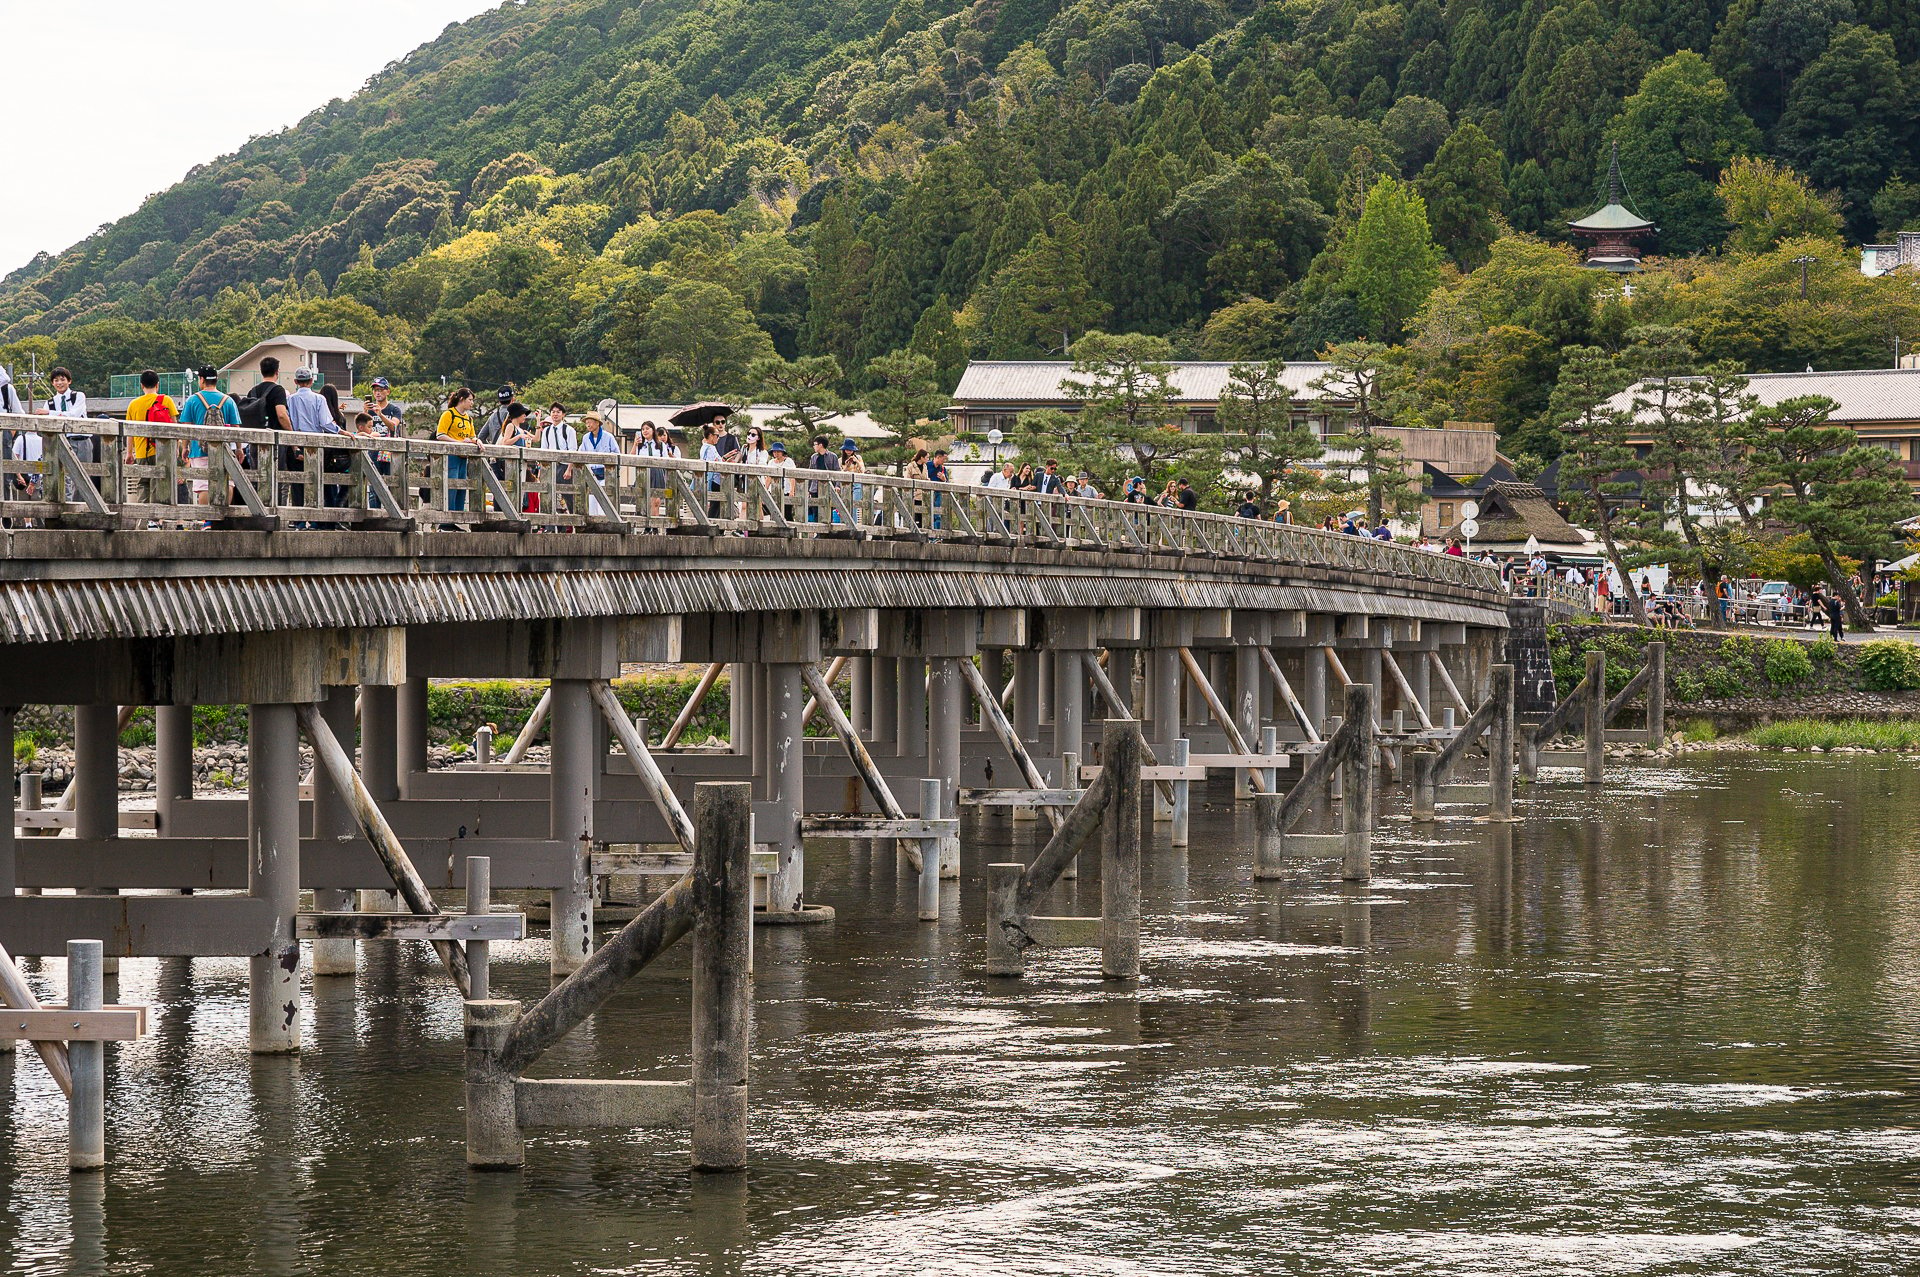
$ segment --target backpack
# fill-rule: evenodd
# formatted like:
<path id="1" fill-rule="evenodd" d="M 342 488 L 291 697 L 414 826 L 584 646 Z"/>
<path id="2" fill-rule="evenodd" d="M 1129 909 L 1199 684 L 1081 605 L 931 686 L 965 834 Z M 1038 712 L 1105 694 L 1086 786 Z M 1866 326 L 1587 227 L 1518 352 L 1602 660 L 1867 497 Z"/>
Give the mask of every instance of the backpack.
<path id="1" fill-rule="evenodd" d="M 157 396 L 149 406 L 145 414 L 144 420 L 149 423 L 174 423 L 177 419 L 170 402 L 165 396 Z"/>
<path id="2" fill-rule="evenodd" d="M 266 424 L 265 419 L 265 406 L 264 383 L 258 383 L 244 397 L 236 399 L 236 407 L 239 415 L 241 427 L 249 429 L 264 429 Z"/>

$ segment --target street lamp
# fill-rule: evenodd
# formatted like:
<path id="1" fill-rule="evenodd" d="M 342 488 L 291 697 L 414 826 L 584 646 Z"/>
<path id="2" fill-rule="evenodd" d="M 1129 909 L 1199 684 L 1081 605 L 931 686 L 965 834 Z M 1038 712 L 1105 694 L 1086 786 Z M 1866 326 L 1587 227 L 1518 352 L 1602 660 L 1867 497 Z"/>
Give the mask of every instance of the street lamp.
<path id="1" fill-rule="evenodd" d="M 992 466 L 997 470 L 999 465 L 999 449 L 1005 438 L 1004 433 L 999 428 L 992 428 L 987 433 L 986 438 L 994 450 Z"/>

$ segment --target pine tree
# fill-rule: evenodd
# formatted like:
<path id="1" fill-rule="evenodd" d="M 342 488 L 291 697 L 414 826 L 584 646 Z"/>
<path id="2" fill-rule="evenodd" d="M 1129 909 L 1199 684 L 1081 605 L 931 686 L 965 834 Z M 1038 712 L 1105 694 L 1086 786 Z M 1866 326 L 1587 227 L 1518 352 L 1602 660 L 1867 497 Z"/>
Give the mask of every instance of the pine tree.
<path id="1" fill-rule="evenodd" d="M 898 350 L 871 360 L 864 371 L 875 388 L 865 396 L 866 407 L 874 419 L 895 432 L 897 444 L 905 445 L 920 422 L 939 410 L 941 397 L 934 359 L 908 350 Z M 903 462 L 906 454 L 903 445 L 899 450 Z"/>
<path id="2" fill-rule="evenodd" d="M 1591 524 L 1623 584 L 1632 582 L 1632 568 L 1653 561 L 1631 552 L 1628 547 L 1661 540 L 1660 511 L 1642 502 L 1635 453 L 1629 441 L 1635 431 L 1633 412 L 1615 399 L 1631 379 L 1616 357 L 1596 347 L 1580 346 L 1567 350 L 1549 409 L 1549 419 L 1562 434 L 1558 490 L 1576 520 Z M 1624 589 L 1633 620 L 1642 626 L 1650 623 L 1638 590 Z"/>
<path id="3" fill-rule="evenodd" d="M 1836 403 L 1821 396 L 1800 396 L 1754 413 L 1743 431 L 1743 441 L 1752 453 L 1756 480 L 1775 491 L 1769 512 L 1801 529 L 1817 553 L 1829 583 L 1855 630 L 1872 630 L 1872 623 L 1839 560 L 1843 549 L 1866 555 L 1880 555 L 1898 546 L 1896 525 L 1916 512 L 1899 462 L 1883 449 L 1862 442 L 1850 428 L 1828 424 Z"/>
<path id="4" fill-rule="evenodd" d="M 749 378 L 763 401 L 780 405 L 786 410 L 771 423 L 786 427 L 803 439 L 812 437 L 822 424 L 846 411 L 847 405 L 836 390 L 844 377 L 839 362 L 830 354 L 787 360 L 775 356 L 759 359 L 750 369 Z"/>
<path id="5" fill-rule="evenodd" d="M 1101 492 L 1117 496 L 1128 476 L 1141 475 L 1155 491 L 1167 478 L 1186 477 L 1203 495 L 1214 487 L 1223 468 L 1226 446 L 1220 435 L 1183 432 L 1180 423 L 1183 414 L 1173 401 L 1171 346 L 1165 339 L 1148 335 L 1089 332 L 1071 347 L 1072 370 L 1061 384 L 1083 407 L 1064 424 L 1052 418 L 1021 419 L 1022 452 L 1036 457 L 1054 450 L 1076 467 L 1091 474 Z"/>
<path id="6" fill-rule="evenodd" d="M 1217 424 L 1230 441 L 1233 468 L 1257 478 L 1263 507 L 1283 494 L 1294 497 L 1319 486 L 1319 472 L 1306 467 L 1304 463 L 1317 459 L 1325 449 L 1315 430 L 1293 417 L 1291 396 L 1285 384 L 1285 363 L 1279 360 L 1235 363 L 1230 369 L 1216 415 Z"/>
<path id="7" fill-rule="evenodd" d="M 1324 398 L 1342 406 L 1344 431 L 1326 441 L 1332 447 L 1355 454 L 1350 470 L 1358 473 L 1356 487 L 1365 493 L 1368 519 L 1377 526 L 1387 514 L 1398 514 L 1417 507 L 1423 498 L 1418 480 L 1408 474 L 1399 441 L 1378 431 L 1390 423 L 1386 407 L 1398 390 L 1399 373 L 1392 364 L 1387 346 L 1358 340 L 1331 347 L 1324 354 L 1330 368 L 1312 383 Z"/>

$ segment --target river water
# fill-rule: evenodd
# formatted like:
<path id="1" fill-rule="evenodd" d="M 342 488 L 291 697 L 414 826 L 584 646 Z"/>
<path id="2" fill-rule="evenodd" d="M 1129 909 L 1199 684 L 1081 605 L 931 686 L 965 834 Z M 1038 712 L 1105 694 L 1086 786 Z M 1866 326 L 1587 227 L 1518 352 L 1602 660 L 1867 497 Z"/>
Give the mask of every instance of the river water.
<path id="1" fill-rule="evenodd" d="M 459 1007 L 416 946 L 370 946 L 357 979 L 319 981 L 297 1062 L 246 1053 L 245 960 L 128 960 L 118 998 L 155 1006 L 156 1032 L 110 1054 L 108 1173 L 70 1178 L 64 1168 L 64 1107 L 30 1054 L 0 1066 L 0 1250 L 10 1274 L 446 1273 L 1605 1274 L 1915 1274 L 1920 1261 L 1920 772 L 1909 761 L 1863 756 L 1742 758 L 1615 770 L 1602 793 L 1572 783 L 1525 790 L 1517 826 L 1448 819 L 1419 836 L 1388 801 L 1370 890 L 1342 888 L 1335 863 L 1304 863 L 1288 882 L 1250 880 L 1250 810 L 1218 793 L 1196 815 L 1192 849 L 1171 851 L 1162 825 L 1145 859 L 1144 980 L 1136 990 L 1103 985 L 1092 949 L 1036 953 L 1024 982 L 981 976 L 982 866 L 1033 836 L 998 819 L 969 830 L 962 883 L 938 929 L 914 922 L 912 886 L 885 855 L 824 844 L 811 848 L 810 896 L 839 908 L 836 926 L 765 930 L 758 935 L 751 1171 L 741 1176 L 690 1176 L 683 1132 L 534 1132 L 522 1174 L 469 1175 L 462 1162 Z M 542 1076 L 685 1076 L 688 1013 L 684 955 L 671 955 L 534 1070 Z M 544 943 L 496 947 L 495 996 L 537 997 L 545 985 Z M 1097 910 L 1096 876 L 1064 889 L 1058 913 Z"/>

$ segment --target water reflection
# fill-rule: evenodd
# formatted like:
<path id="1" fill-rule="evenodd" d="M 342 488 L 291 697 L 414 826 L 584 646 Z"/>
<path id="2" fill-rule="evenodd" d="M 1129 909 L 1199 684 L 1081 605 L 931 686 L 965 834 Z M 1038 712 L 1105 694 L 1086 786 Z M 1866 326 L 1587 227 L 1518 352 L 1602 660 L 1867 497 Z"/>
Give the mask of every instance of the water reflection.
<path id="1" fill-rule="evenodd" d="M 752 1273 L 1742 1273 L 1907 1272 L 1920 1214 L 1912 1184 L 1920 1156 L 1920 792 L 1911 763 L 1866 758 L 1745 761 L 1625 771 L 1602 792 L 1554 782 L 1522 793 L 1518 825 L 1477 823 L 1463 807 L 1416 828 L 1391 801 L 1382 809 L 1376 881 L 1341 885 L 1336 857 L 1299 863 L 1278 883 L 1250 880 L 1250 809 L 1217 792 L 1196 807 L 1192 848 L 1168 848 L 1165 825 L 1147 823 L 1145 977 L 1136 989 L 1100 980 L 1095 949 L 1037 953 L 1020 983 L 980 976 L 981 865 L 1034 850 L 1041 826 L 990 820 L 968 832 L 961 884 L 946 884 L 940 927 L 915 921 L 913 885 L 889 845 L 809 848 L 810 896 L 837 906 L 836 926 L 761 930 L 757 939 L 754 1166 L 744 1177 L 689 1175 L 683 1133 L 541 1132 L 522 1175 L 468 1175 L 461 1157 L 459 1012 L 424 946 L 369 946 L 358 976 L 313 987 L 309 1047 L 298 1060 L 255 1060 L 246 1053 L 244 960 L 127 961 L 120 995 L 157 1006 L 154 1035 L 111 1053 L 108 1174 L 66 1175 L 63 1109 L 34 1057 L 0 1060 L 0 1248 L 11 1272 Z M 685 955 L 671 954 L 539 1068 L 550 1076 L 685 1076 L 688 1014 Z M 542 947 L 502 944 L 495 988 L 531 1001 L 548 983 Z M 1086 914 L 1098 908 L 1097 856 L 1044 908 Z M 57 992 L 63 963 L 32 977 Z"/>

